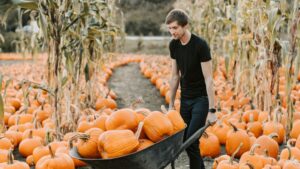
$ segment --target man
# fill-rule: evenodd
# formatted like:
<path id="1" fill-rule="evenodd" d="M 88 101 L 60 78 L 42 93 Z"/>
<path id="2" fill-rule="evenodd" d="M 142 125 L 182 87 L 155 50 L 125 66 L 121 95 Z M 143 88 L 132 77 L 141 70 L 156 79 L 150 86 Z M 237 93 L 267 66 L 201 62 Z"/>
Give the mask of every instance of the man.
<path id="1" fill-rule="evenodd" d="M 169 105 L 169 109 L 173 109 L 176 92 L 180 81 L 181 95 L 180 113 L 187 126 L 185 133 L 185 140 L 195 133 L 199 129 L 205 125 L 206 121 L 214 122 L 217 118 L 215 114 L 216 109 L 214 107 L 214 93 L 212 73 L 212 64 L 210 52 L 210 49 L 206 41 L 192 33 L 188 29 L 188 16 L 182 9 L 175 9 L 170 11 L 166 18 L 166 22 L 169 31 L 173 38 L 169 45 L 170 54 L 172 59 L 172 75 L 170 83 L 171 96 L 171 100 Z M 199 142 L 197 141 L 186 149 L 190 163 L 190 169 L 204 169 L 205 167 L 200 154 L 199 146 Z"/>

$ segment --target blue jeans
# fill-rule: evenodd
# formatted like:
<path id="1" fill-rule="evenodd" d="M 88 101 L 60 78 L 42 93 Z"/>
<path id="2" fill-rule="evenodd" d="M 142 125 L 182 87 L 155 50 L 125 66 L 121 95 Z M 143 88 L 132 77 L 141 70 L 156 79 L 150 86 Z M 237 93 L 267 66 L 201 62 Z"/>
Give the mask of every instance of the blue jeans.
<path id="1" fill-rule="evenodd" d="M 195 133 L 196 131 L 205 125 L 209 107 L 209 103 L 207 95 L 191 99 L 181 98 L 181 102 L 180 113 L 182 117 L 187 125 L 187 127 L 185 131 L 184 140 L 185 140 Z M 198 140 L 191 145 L 191 146 L 186 149 L 186 151 L 188 155 L 190 163 L 190 169 L 205 169 L 204 163 L 200 154 L 199 146 L 199 142 Z"/>

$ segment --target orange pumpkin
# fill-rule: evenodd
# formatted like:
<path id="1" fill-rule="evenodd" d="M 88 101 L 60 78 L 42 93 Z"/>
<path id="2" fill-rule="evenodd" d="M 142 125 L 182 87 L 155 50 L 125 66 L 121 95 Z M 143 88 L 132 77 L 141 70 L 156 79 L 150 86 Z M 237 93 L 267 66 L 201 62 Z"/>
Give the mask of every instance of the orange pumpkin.
<path id="1" fill-rule="evenodd" d="M 164 108 L 163 104 L 161 108 L 162 110 L 166 115 L 171 122 L 173 126 L 173 134 L 179 131 L 180 131 L 186 127 L 184 126 L 186 126 L 184 121 L 179 112 L 175 110 L 171 110 L 167 111 L 165 107 Z"/>
<path id="2" fill-rule="evenodd" d="M 280 144 L 282 143 L 285 136 L 285 130 L 282 124 L 277 122 L 270 121 L 270 122 L 265 123 L 263 129 L 263 133 L 264 135 L 268 135 L 272 133 L 277 133 L 278 135 L 279 136 L 274 139 Z"/>
<path id="3" fill-rule="evenodd" d="M 151 140 L 145 139 L 139 139 L 139 143 L 138 147 L 136 151 L 140 151 L 149 147 L 153 145 L 154 144 Z"/>
<path id="4" fill-rule="evenodd" d="M 151 141 L 156 142 L 161 140 L 168 136 L 172 135 L 173 131 L 173 126 L 170 120 L 162 113 L 158 111 L 153 111 L 155 112 L 151 112 L 144 120 L 144 125 L 143 129 L 147 136 Z"/>
<path id="5" fill-rule="evenodd" d="M 253 169 L 259 169 L 263 168 L 264 164 L 261 156 L 259 155 L 254 154 L 254 150 L 261 145 L 257 144 L 254 144 L 251 148 L 250 151 L 244 153 L 241 157 L 239 162 L 240 164 L 244 164 L 248 163 L 248 164 L 252 165 Z"/>
<path id="6" fill-rule="evenodd" d="M 27 163 L 18 161 L 16 160 L 14 160 L 13 153 L 11 149 L 8 154 L 8 158 L 9 157 L 7 161 L 7 163 L 2 163 L 0 164 L 0 168 L 5 169 L 30 169 L 29 165 Z"/>
<path id="7" fill-rule="evenodd" d="M 11 140 L 5 137 L 0 137 L 0 149 L 8 150 L 14 147 L 12 143 L 11 144 Z"/>
<path id="8" fill-rule="evenodd" d="M 232 130 L 228 132 L 227 136 L 226 145 L 226 151 L 228 155 L 232 155 L 233 153 L 237 148 L 240 143 L 243 143 L 243 145 L 237 153 L 236 156 L 239 157 L 245 152 L 249 150 L 250 148 L 250 139 L 246 131 L 238 129 L 232 124 L 231 125 L 233 129 Z"/>
<path id="9" fill-rule="evenodd" d="M 233 161 L 234 157 L 240 150 L 240 149 L 243 145 L 243 143 L 240 143 L 240 144 L 235 151 L 234 151 L 229 159 L 230 160 L 223 160 L 218 164 L 217 169 L 237 169 L 239 168 L 239 164 L 237 162 Z"/>
<path id="10" fill-rule="evenodd" d="M 221 149 L 219 141 L 217 137 L 213 133 L 205 132 L 199 140 L 200 144 L 199 145 L 200 152 L 202 157 L 209 157 L 214 158 L 220 155 L 221 151 Z"/>
<path id="11" fill-rule="evenodd" d="M 42 139 L 40 137 L 32 136 L 32 130 L 31 130 L 28 138 L 25 139 L 20 142 L 19 146 L 19 150 L 20 154 L 24 157 L 26 157 L 30 155 L 32 155 L 33 151 L 36 147 L 42 146 Z"/>
<path id="12" fill-rule="evenodd" d="M 277 159 L 277 157 L 279 150 L 279 146 L 277 142 L 272 138 L 277 137 L 277 135 L 278 134 L 274 133 L 268 136 L 264 135 L 263 135 L 256 139 L 256 140 L 254 144 L 259 144 L 260 146 L 260 147 L 255 149 L 255 153 L 262 155 L 264 154 L 264 150 L 266 149 L 269 153 L 270 157 Z"/>
<path id="13" fill-rule="evenodd" d="M 138 120 L 136 112 L 135 112 L 131 109 L 125 108 L 127 109 L 121 109 L 114 112 L 108 117 L 105 123 L 106 129 L 109 130 L 113 130 L 118 129 L 116 130 L 124 129 L 128 129 L 134 131 L 138 125 Z"/>
<path id="14" fill-rule="evenodd" d="M 84 133 L 86 134 L 80 134 L 78 137 L 79 139 L 77 143 L 76 144 L 79 155 L 85 158 L 98 158 L 100 157 L 100 153 L 99 153 L 97 148 L 98 146 L 98 138 L 103 132 L 104 131 L 98 128 L 91 128 Z"/>
<path id="15" fill-rule="evenodd" d="M 139 145 L 139 141 L 131 130 L 108 130 L 103 133 L 99 136 L 98 143 L 98 149 L 101 154 L 102 158 L 106 159 L 109 158 L 113 158 L 125 155 L 133 152 L 136 151 Z"/>
<path id="16" fill-rule="evenodd" d="M 214 159 L 213 166 L 212 164 L 212 169 L 216 169 L 220 162 L 224 160 L 229 160 L 230 158 L 230 156 L 226 155 L 222 155 Z"/>
<path id="17" fill-rule="evenodd" d="M 295 159 L 300 160 L 300 151 L 296 146 L 295 148 L 296 139 L 292 139 L 288 140 L 287 144 L 287 148 L 283 149 L 280 154 L 280 159 L 282 159 L 287 160 L 292 158 Z"/>
<path id="18" fill-rule="evenodd" d="M 51 146 L 49 146 L 49 149 L 50 155 L 45 156 L 40 159 L 37 163 L 35 168 L 38 169 L 75 169 L 75 166 L 73 161 L 71 157 L 68 155 L 64 153 L 54 153 L 51 148 Z"/>

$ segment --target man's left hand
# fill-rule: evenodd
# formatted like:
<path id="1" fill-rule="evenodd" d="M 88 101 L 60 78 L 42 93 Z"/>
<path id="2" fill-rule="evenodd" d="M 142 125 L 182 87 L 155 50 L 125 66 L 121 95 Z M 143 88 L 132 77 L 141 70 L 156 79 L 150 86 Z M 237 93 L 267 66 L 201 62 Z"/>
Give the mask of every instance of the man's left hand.
<path id="1" fill-rule="evenodd" d="M 207 122 L 214 123 L 217 121 L 217 117 L 215 113 L 208 112 L 208 114 L 206 122 L 207 124 Z"/>

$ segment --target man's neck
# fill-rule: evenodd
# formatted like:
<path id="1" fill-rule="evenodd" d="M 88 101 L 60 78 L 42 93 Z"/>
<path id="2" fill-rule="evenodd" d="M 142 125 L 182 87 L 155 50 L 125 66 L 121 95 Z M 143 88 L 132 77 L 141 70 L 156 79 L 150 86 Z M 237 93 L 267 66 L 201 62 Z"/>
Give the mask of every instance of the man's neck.
<path id="1" fill-rule="evenodd" d="M 182 45 L 186 45 L 189 41 L 191 37 L 191 33 L 187 30 L 184 34 L 180 39 L 180 41 Z"/>

